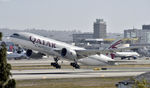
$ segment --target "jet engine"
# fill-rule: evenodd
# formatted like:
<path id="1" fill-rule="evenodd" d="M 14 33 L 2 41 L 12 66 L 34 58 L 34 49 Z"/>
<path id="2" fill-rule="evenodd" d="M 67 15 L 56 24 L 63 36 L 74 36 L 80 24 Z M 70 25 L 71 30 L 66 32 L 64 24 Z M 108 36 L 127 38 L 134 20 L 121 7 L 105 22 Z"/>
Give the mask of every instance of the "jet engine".
<path id="1" fill-rule="evenodd" d="M 29 58 L 31 56 L 33 52 L 31 51 L 33 50 L 28 49 L 26 52 L 26 54 Z"/>
<path id="2" fill-rule="evenodd" d="M 46 54 L 43 54 L 39 52 L 35 52 L 29 49 L 26 51 L 26 56 L 31 57 L 29 58 L 34 58 L 39 59 L 37 58 L 41 58 Z"/>
<path id="3" fill-rule="evenodd" d="M 77 55 L 75 51 L 70 49 L 62 48 L 61 52 L 61 56 L 67 59 L 76 59 Z"/>

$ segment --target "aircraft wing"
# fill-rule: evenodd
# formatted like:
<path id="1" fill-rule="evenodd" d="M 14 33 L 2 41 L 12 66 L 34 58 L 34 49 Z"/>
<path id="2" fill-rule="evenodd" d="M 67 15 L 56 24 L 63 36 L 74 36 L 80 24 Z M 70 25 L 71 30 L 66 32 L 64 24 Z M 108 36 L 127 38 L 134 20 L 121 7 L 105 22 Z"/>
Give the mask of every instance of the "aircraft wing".
<path id="1" fill-rule="evenodd" d="M 111 50 L 107 51 L 109 50 L 75 50 L 77 55 L 78 59 L 90 56 L 90 55 L 101 54 L 109 52 L 111 52 Z M 60 55 L 61 53 L 61 49 L 52 49 Z"/>
<path id="2" fill-rule="evenodd" d="M 75 50 L 77 54 L 78 58 L 89 57 L 87 56 L 98 54 L 104 54 L 112 52 L 113 54 L 113 52 L 117 52 L 119 50 L 114 50 L 116 49 L 112 50 Z"/>

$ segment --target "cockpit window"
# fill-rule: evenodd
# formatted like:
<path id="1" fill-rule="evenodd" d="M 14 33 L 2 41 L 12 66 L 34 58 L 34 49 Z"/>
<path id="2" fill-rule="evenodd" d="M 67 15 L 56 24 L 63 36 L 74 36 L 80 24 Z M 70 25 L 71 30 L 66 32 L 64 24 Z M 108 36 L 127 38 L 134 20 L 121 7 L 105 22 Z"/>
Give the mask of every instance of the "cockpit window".
<path id="1" fill-rule="evenodd" d="M 19 34 L 15 33 L 14 32 L 13 36 L 21 36 Z"/>

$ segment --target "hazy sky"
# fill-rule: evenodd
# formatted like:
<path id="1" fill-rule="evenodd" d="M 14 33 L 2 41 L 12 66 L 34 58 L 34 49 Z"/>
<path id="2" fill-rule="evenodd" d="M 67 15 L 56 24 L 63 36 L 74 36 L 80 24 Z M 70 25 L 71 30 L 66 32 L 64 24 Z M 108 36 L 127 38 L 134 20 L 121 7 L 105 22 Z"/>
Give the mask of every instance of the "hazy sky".
<path id="1" fill-rule="evenodd" d="M 93 31 L 93 22 L 94 22 L 96 18 L 101 18 L 105 20 L 107 24 L 107 31 L 110 32 L 123 32 L 124 29 L 133 28 L 140 28 L 144 24 L 150 24 L 150 0 L 0 0 L 0 28 L 22 29 L 31 28 L 45 29 L 52 30 L 75 30 L 73 29 L 84 31 Z"/>

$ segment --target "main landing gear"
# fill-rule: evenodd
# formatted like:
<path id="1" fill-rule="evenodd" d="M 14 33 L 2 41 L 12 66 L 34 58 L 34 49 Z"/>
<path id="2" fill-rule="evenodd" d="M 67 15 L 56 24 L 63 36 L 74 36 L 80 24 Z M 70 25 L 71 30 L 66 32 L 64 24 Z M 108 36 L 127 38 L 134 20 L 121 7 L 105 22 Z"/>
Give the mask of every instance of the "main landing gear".
<path id="1" fill-rule="evenodd" d="M 70 63 L 70 65 L 74 67 L 76 69 L 80 69 L 80 66 L 76 63 Z"/>
<path id="2" fill-rule="evenodd" d="M 74 67 L 76 69 L 80 69 L 80 66 L 78 65 L 76 60 L 74 60 L 74 63 L 70 63 L 70 65 Z"/>
<path id="3" fill-rule="evenodd" d="M 58 57 L 56 57 L 54 58 L 55 62 L 51 63 L 51 66 L 55 67 L 56 69 L 60 69 L 61 67 L 58 63 L 58 59 L 59 61 Z"/>
<path id="4" fill-rule="evenodd" d="M 57 57 L 55 57 L 54 60 L 56 62 L 51 63 L 51 66 L 55 67 L 56 69 L 60 69 L 61 67 L 62 66 L 58 64 L 58 62 L 59 58 Z M 77 63 L 77 61 L 73 62 L 75 63 L 70 63 L 70 65 L 74 67 L 76 69 L 80 69 L 80 67 Z"/>

